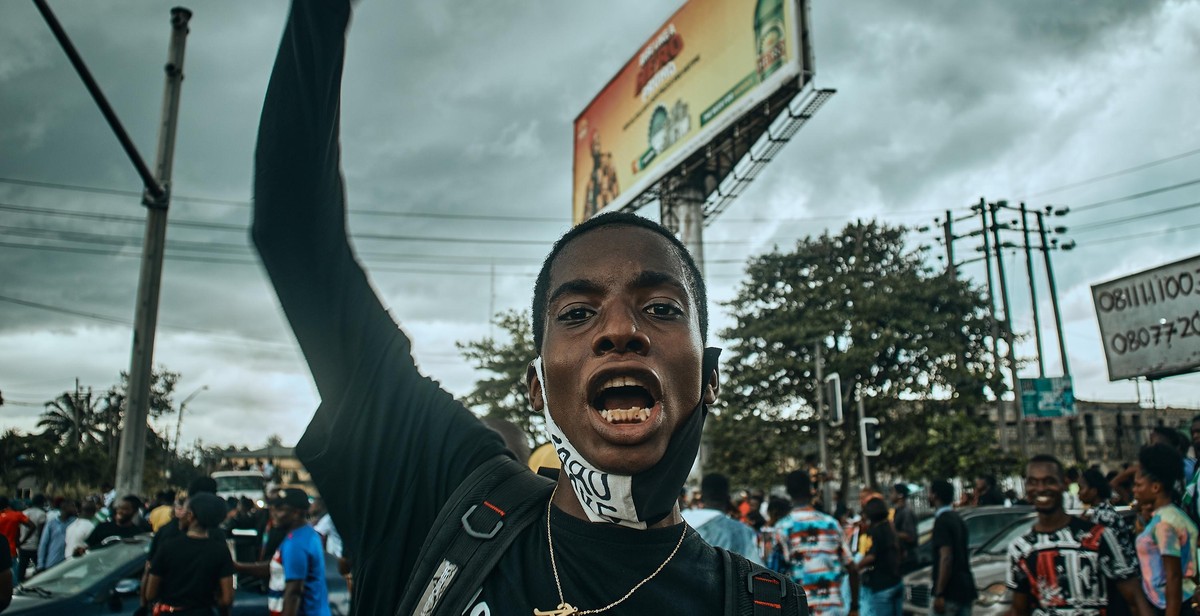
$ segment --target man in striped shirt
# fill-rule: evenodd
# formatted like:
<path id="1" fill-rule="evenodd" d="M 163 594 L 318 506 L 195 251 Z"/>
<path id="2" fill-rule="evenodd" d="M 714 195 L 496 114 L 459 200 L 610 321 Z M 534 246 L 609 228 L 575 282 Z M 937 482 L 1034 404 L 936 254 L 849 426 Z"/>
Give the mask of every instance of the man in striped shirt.
<path id="1" fill-rule="evenodd" d="M 850 575 L 851 603 L 847 616 L 856 616 L 859 608 L 858 601 L 859 593 L 858 574 L 849 551 L 844 542 L 844 535 L 836 519 L 811 507 L 812 483 L 808 473 L 802 470 L 787 475 L 786 486 L 793 503 L 793 510 L 775 525 L 775 541 L 783 546 L 791 576 L 805 591 L 812 616 L 841 616 L 846 613 L 841 589 L 842 577 Z"/>

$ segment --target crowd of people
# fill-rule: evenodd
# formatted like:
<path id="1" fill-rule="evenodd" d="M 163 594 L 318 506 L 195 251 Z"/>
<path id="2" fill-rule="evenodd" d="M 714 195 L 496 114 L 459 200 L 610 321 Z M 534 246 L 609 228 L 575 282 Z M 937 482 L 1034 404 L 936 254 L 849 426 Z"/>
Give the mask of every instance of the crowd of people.
<path id="1" fill-rule="evenodd" d="M 326 584 L 326 554 L 338 560 L 340 569 L 350 585 L 349 565 L 337 531 L 320 498 L 311 498 L 304 490 L 268 484 L 264 509 L 248 498 L 219 498 L 214 479 L 205 476 L 192 482 L 186 492 L 162 490 L 150 502 L 133 495 L 118 497 L 109 485 L 101 493 L 80 500 L 36 494 L 26 503 L 15 503 L 0 495 L 0 554 L 0 610 L 9 605 L 13 590 L 32 576 L 123 540 L 149 541 L 144 575 L 141 582 L 139 614 L 222 614 L 233 604 L 235 582 L 265 592 L 270 615 L 321 615 L 330 613 Z"/>
<path id="2" fill-rule="evenodd" d="M 1005 581 L 1014 614 L 1171 615 L 1197 613 L 1197 522 L 1200 518 L 1195 491 L 1200 478 L 1192 452 L 1200 453 L 1200 415 L 1192 423 L 1192 439 L 1167 428 L 1156 428 L 1136 460 L 1106 474 L 1098 467 L 1070 468 L 1051 455 L 1034 455 L 1025 466 L 1023 493 L 1001 490 L 994 476 L 982 475 L 960 490 L 947 480 L 934 480 L 923 488 L 934 520 L 929 539 L 932 558 L 930 606 L 934 615 L 969 615 L 979 592 L 972 574 L 967 527 L 958 512 L 963 507 L 995 506 L 1028 507 L 1033 518 L 1027 533 L 1008 546 L 1009 565 Z M 811 468 L 794 471 L 786 477 L 786 497 L 746 489 L 731 497 L 728 478 L 716 473 L 705 475 L 698 490 L 680 492 L 680 505 L 686 519 L 705 540 L 790 576 L 806 592 L 810 611 L 818 616 L 899 616 L 904 598 L 902 576 L 917 567 L 918 514 L 909 503 L 910 484 L 895 484 L 888 495 L 863 487 L 855 508 L 837 499 L 829 508 L 820 503 L 820 473 Z"/>

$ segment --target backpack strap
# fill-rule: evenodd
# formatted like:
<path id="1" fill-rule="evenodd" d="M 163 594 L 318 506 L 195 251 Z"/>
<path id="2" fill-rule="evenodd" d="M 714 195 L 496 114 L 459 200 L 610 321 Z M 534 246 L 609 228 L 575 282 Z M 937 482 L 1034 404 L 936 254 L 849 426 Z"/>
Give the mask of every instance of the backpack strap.
<path id="1" fill-rule="evenodd" d="M 726 586 L 725 616 L 808 616 L 808 609 L 805 594 L 790 578 L 756 564 L 740 555 L 718 547 L 724 565 Z"/>
<path id="2" fill-rule="evenodd" d="M 447 614 L 458 616 L 463 612 L 473 593 L 521 531 L 536 519 L 554 484 L 551 479 L 535 474 L 506 454 L 501 454 L 481 465 L 460 484 L 441 509 L 422 548 L 408 586 L 396 612 L 396 616 Z"/>

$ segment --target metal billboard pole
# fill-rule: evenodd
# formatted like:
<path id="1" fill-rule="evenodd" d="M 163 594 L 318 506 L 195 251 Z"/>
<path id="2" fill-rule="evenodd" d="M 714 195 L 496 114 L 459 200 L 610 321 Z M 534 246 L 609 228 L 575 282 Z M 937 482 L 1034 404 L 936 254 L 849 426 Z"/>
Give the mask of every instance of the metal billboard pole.
<path id="1" fill-rule="evenodd" d="M 156 181 L 163 190 L 157 197 L 148 190 L 142 201 L 147 208 L 147 220 L 135 313 L 135 323 L 127 405 L 118 458 L 116 485 L 119 494 L 140 494 L 142 490 L 147 424 L 152 376 L 153 351 L 157 320 L 175 140 L 183 72 L 184 53 L 189 20 L 192 14 L 188 9 L 177 7 L 171 10 L 172 31 L 165 73 L 166 79 L 157 152 Z"/>

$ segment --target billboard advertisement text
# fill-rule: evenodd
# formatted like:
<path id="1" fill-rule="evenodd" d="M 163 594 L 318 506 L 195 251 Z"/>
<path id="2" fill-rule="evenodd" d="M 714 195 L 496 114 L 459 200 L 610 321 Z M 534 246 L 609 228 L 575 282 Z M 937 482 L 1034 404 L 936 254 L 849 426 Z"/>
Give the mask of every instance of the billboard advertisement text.
<path id="1" fill-rule="evenodd" d="M 604 209 L 620 209 L 743 115 L 786 83 L 797 80 L 803 72 L 804 47 L 800 38 L 799 15 L 803 5 L 795 0 L 690 0 L 653 34 L 577 118 L 574 126 L 573 219 L 577 223 Z"/>

